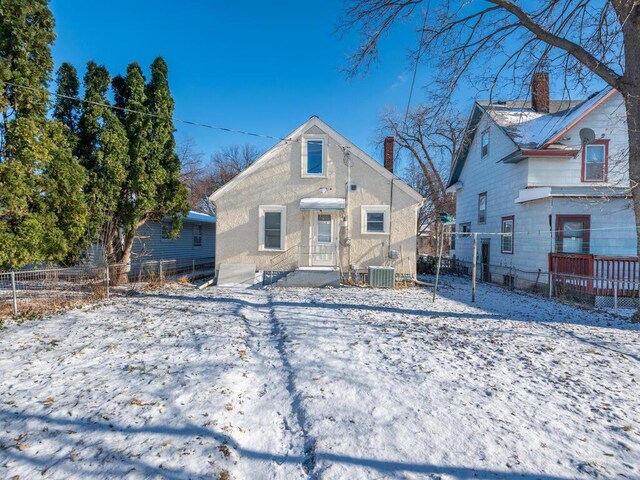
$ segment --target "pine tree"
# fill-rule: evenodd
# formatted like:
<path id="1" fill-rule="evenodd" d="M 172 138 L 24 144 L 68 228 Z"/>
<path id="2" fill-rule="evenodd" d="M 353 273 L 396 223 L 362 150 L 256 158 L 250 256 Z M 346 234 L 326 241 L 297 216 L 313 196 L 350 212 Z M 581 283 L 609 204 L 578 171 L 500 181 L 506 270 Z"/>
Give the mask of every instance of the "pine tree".
<path id="1" fill-rule="evenodd" d="M 54 39 L 54 21 L 46 0 L 1 0 L 0 5 L 0 80 L 16 84 L 3 83 L 0 95 L 0 235 L 0 268 L 18 268 L 32 262 L 62 262 L 74 256 L 84 232 L 86 209 L 81 193 L 84 181 L 83 169 L 74 157 L 68 131 L 62 123 L 47 118 L 48 96 L 46 89 L 53 67 L 50 46 Z"/>

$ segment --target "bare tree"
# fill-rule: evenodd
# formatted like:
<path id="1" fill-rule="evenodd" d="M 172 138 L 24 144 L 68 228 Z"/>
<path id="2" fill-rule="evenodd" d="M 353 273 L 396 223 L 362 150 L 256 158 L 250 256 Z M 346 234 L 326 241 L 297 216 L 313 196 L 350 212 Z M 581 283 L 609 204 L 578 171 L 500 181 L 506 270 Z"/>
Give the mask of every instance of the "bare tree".
<path id="1" fill-rule="evenodd" d="M 261 151 L 256 147 L 250 144 L 238 145 L 229 145 L 221 147 L 218 151 L 212 154 L 209 161 L 205 162 L 203 153 L 198 152 L 194 140 L 187 136 L 178 147 L 178 153 L 182 162 L 182 168 L 181 181 L 187 186 L 189 193 L 189 204 L 193 210 L 205 212 L 211 214 L 216 214 L 208 198 L 211 194 L 230 180 L 256 160 L 261 155 Z"/>
<path id="2" fill-rule="evenodd" d="M 461 114 L 454 110 L 438 113 L 438 121 L 433 121 L 434 110 L 426 104 L 420 104 L 402 116 L 393 109 L 383 113 L 382 120 L 384 133 L 393 135 L 399 148 L 398 154 L 403 156 L 409 162 L 404 177 L 426 200 L 418 218 L 418 233 L 426 231 L 428 227 L 437 237 L 440 227 L 439 214 L 444 212 L 455 214 L 455 202 L 452 194 L 448 194 L 445 187 L 450 165 L 463 140 L 465 122 Z"/>
<path id="3" fill-rule="evenodd" d="M 256 146 L 250 144 L 238 145 L 233 144 L 223 147 L 211 156 L 211 168 L 208 174 L 211 181 L 211 185 L 214 187 L 211 193 L 221 187 L 254 162 L 262 153 Z"/>
<path id="4" fill-rule="evenodd" d="M 635 212 L 638 252 L 640 256 L 640 158 L 640 0 L 559 0 L 532 2 L 519 2 L 507 0 L 347 0 L 346 16 L 339 29 L 344 32 L 355 29 L 360 32 L 362 41 L 352 57 L 350 67 L 351 74 L 367 68 L 377 59 L 379 42 L 398 21 L 414 21 L 419 27 L 416 43 L 412 49 L 412 57 L 434 65 L 437 77 L 431 83 L 441 106 L 450 101 L 462 78 L 489 89 L 511 87 L 521 91 L 529 88 L 527 80 L 535 70 L 545 69 L 564 81 L 566 94 L 577 86 L 585 87 L 595 80 L 599 80 L 618 90 L 624 98 L 628 128 L 629 152 L 629 175 Z"/>

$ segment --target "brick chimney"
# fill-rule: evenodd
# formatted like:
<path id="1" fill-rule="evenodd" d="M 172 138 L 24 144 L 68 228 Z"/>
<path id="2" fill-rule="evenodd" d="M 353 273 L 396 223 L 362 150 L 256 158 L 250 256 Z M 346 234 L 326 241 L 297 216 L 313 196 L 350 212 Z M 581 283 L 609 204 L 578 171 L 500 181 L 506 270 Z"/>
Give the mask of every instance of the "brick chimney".
<path id="1" fill-rule="evenodd" d="M 390 136 L 386 136 L 384 140 L 384 167 L 393 174 L 394 168 L 394 137 Z"/>
<path id="2" fill-rule="evenodd" d="M 550 104 L 549 81 L 549 72 L 534 72 L 531 83 L 532 99 L 532 107 L 536 112 L 545 113 L 549 113 Z"/>

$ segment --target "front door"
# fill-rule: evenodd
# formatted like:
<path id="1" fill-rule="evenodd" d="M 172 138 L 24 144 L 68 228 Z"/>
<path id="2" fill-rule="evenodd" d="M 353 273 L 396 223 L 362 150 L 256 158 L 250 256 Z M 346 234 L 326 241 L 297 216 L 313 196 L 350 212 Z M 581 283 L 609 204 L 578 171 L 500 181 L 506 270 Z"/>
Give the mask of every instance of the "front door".
<path id="1" fill-rule="evenodd" d="M 482 280 L 486 282 L 491 282 L 490 263 L 490 239 L 482 239 L 481 242 L 481 254 L 482 276 Z"/>
<path id="2" fill-rule="evenodd" d="M 334 238 L 334 220 L 332 215 L 320 212 L 315 212 L 314 217 L 314 231 L 312 240 L 310 256 L 312 266 L 333 266 L 337 265 L 337 244 Z"/>

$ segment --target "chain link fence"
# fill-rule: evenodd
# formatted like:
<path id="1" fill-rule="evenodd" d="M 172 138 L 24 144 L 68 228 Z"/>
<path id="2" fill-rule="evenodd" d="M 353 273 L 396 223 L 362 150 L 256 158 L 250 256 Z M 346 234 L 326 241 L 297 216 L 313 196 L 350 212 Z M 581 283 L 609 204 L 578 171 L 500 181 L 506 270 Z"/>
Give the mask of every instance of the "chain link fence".
<path id="1" fill-rule="evenodd" d="M 116 295 L 127 295 L 133 292 L 161 287 L 170 282 L 187 282 L 215 274 L 215 261 L 213 257 L 204 258 L 153 260 L 140 261 L 127 265 L 116 265 L 100 266 L 90 265 L 65 268 L 52 268 L 6 272 L 0 272 L 0 318 L 14 316 L 35 317 L 83 304 L 98 301 Z"/>

